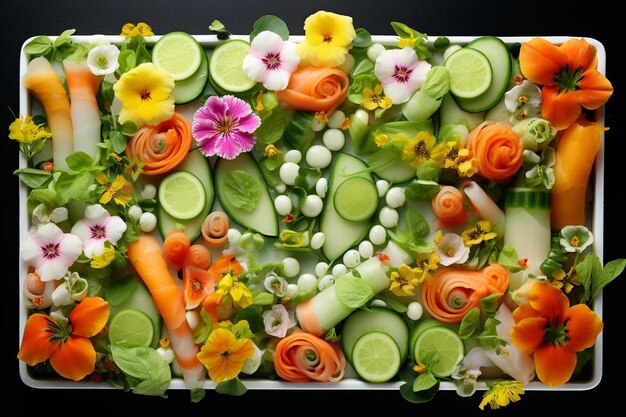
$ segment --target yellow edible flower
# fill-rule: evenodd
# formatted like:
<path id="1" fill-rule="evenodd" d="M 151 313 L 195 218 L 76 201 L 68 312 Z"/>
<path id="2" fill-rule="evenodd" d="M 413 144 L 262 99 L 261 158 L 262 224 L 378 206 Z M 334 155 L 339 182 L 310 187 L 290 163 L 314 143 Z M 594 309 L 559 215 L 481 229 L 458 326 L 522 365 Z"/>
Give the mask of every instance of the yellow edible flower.
<path id="1" fill-rule="evenodd" d="M 484 220 L 482 220 L 477 223 L 475 227 L 466 230 L 461 233 L 465 246 L 469 247 L 494 238 L 497 236 L 497 233 L 491 231 L 491 222 Z"/>
<path id="2" fill-rule="evenodd" d="M 52 136 L 50 132 L 46 131 L 42 125 L 37 125 L 32 121 L 32 117 L 29 115 L 22 118 L 17 118 L 9 125 L 9 138 L 19 142 L 28 144 L 38 140 L 48 139 Z"/>
<path id="3" fill-rule="evenodd" d="M 484 410 L 485 405 L 489 404 L 492 410 L 507 406 L 510 403 L 519 401 L 524 391 L 522 384 L 516 381 L 498 381 L 492 384 L 488 384 L 489 388 L 483 395 L 483 399 L 478 407 L 482 410 Z"/>
<path id="4" fill-rule="evenodd" d="M 363 106 L 368 110 L 374 110 L 379 107 L 383 109 L 387 109 L 391 107 L 392 103 L 391 98 L 384 96 L 382 84 L 378 83 L 373 90 L 367 87 L 363 89 Z"/>
<path id="5" fill-rule="evenodd" d="M 115 248 L 111 246 L 105 246 L 103 253 L 101 255 L 93 256 L 90 263 L 91 268 L 97 269 L 101 269 L 106 267 L 111 264 L 115 257 Z"/>
<path id="6" fill-rule="evenodd" d="M 305 66 L 309 65 L 335 67 L 342 64 L 345 60 L 352 42 L 356 35 L 351 17 L 324 11 L 318 11 L 306 19 L 304 24 L 305 36 L 305 40 L 298 44 L 296 51 L 301 58 L 301 65 Z"/>
<path id="7" fill-rule="evenodd" d="M 198 360 L 208 369 L 210 379 L 218 383 L 220 382 L 230 380 L 238 376 L 246 360 L 251 358 L 254 354 L 255 350 L 253 342 L 249 339 L 245 338 L 237 338 L 235 334 L 230 330 L 223 328 L 216 328 L 211 333 L 197 355 Z"/>
<path id="8" fill-rule="evenodd" d="M 420 282 L 418 275 L 421 273 L 414 268 L 410 268 L 407 264 L 401 264 L 397 271 L 393 271 L 390 276 L 391 283 L 389 290 L 398 296 L 408 296 L 415 295 L 414 289 Z"/>
<path id="9" fill-rule="evenodd" d="M 568 295 L 575 286 L 581 285 L 581 281 L 573 266 L 567 273 L 561 269 L 552 273 L 551 275 L 550 284 L 562 290 Z"/>
<path id="10" fill-rule="evenodd" d="M 327 123 L 328 121 L 328 115 L 323 111 L 319 111 L 321 112 L 316 112 L 314 117 L 315 117 L 316 120 L 321 123 Z"/>
<path id="11" fill-rule="evenodd" d="M 397 46 L 401 49 L 406 47 L 413 48 L 414 48 L 416 40 L 417 40 L 414 35 L 415 34 L 411 33 L 408 38 L 402 38 L 404 37 L 398 38 Z"/>
<path id="12" fill-rule="evenodd" d="M 275 145 L 271 144 L 270 144 L 266 146 L 264 150 L 264 156 L 269 157 L 276 156 L 274 155 L 279 155 L 281 152 Z"/>
<path id="13" fill-rule="evenodd" d="M 433 153 L 433 158 L 442 162 L 444 168 L 457 170 L 460 177 L 471 177 L 477 172 L 478 166 L 478 160 L 475 158 L 470 158 L 470 154 L 468 149 L 460 147 L 457 142 L 451 141 L 453 142 L 445 142 L 438 145 Z"/>
<path id="14" fill-rule="evenodd" d="M 383 134 L 378 134 L 375 138 L 375 144 L 379 147 L 383 148 L 389 145 L 389 139 L 387 135 Z"/>
<path id="15" fill-rule="evenodd" d="M 404 145 L 402 157 L 403 160 L 412 159 L 410 165 L 412 168 L 416 168 L 423 163 L 433 159 L 433 149 L 437 139 L 431 134 L 424 131 L 417 132 L 415 139 L 408 140 Z"/>
<path id="16" fill-rule="evenodd" d="M 415 270 L 422 274 L 420 281 L 421 282 L 431 278 L 432 274 L 437 270 L 440 259 L 436 252 L 432 251 L 434 252 L 422 254 L 418 254 L 416 261 L 416 265 Z"/>
<path id="17" fill-rule="evenodd" d="M 106 174 L 101 172 L 96 175 L 96 181 L 105 186 L 105 190 L 99 200 L 100 204 L 106 204 L 113 199 L 115 203 L 124 207 L 129 203 L 132 197 L 131 192 L 132 185 L 122 176 L 118 175 L 112 184 Z"/>
<path id="18" fill-rule="evenodd" d="M 119 119 L 122 124 L 131 121 L 138 127 L 146 125 L 155 125 L 172 117 L 174 110 L 174 99 L 171 93 L 174 86 L 174 81 L 170 73 L 150 63 L 144 63 L 123 74 L 114 85 L 115 96 L 122 102 L 122 108 L 119 114 Z"/>
<path id="19" fill-rule="evenodd" d="M 147 36 L 154 36 L 152 29 L 149 25 L 143 22 L 140 22 L 136 25 L 130 23 L 126 23 L 122 28 L 120 35 L 127 39 L 134 37 L 139 37 L 143 38 Z"/>
<path id="20" fill-rule="evenodd" d="M 252 303 L 253 295 L 244 283 L 239 281 L 237 277 L 233 277 L 231 274 L 227 274 L 220 280 L 216 292 L 222 297 L 230 296 L 235 304 L 243 308 L 250 306 Z"/>

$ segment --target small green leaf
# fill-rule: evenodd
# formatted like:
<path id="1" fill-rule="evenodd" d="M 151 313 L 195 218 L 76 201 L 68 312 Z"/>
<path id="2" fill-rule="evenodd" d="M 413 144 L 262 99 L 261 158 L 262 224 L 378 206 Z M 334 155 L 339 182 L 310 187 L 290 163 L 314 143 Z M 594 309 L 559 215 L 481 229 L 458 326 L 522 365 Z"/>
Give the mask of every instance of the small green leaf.
<path id="1" fill-rule="evenodd" d="M 386 290 L 380 293 L 378 297 L 390 308 L 395 311 L 399 313 L 404 313 L 408 310 L 408 306 L 402 301 L 402 298 L 397 296 L 391 292 Z"/>
<path id="2" fill-rule="evenodd" d="M 413 384 L 413 392 L 425 391 L 431 388 L 436 385 L 438 381 L 429 370 L 418 375 Z"/>
<path id="3" fill-rule="evenodd" d="M 486 316 L 492 316 L 497 310 L 499 306 L 498 302 L 502 295 L 503 294 L 495 292 L 485 297 L 480 300 L 481 309 Z"/>
<path id="4" fill-rule="evenodd" d="M 64 31 L 59 35 L 59 37 L 54 41 L 54 45 L 57 49 L 58 48 L 66 44 L 72 43 L 71 42 L 71 35 L 72 35 L 77 31 L 74 29 L 68 29 Z"/>
<path id="5" fill-rule="evenodd" d="M 60 205 L 64 205 L 71 201 L 76 200 L 83 196 L 87 191 L 87 189 L 92 182 L 92 177 L 88 172 L 83 172 L 76 174 L 70 174 L 62 171 L 55 183 L 54 187 L 57 193 L 57 200 Z"/>
<path id="6" fill-rule="evenodd" d="M 260 33 L 264 31 L 269 31 L 273 32 L 277 34 L 284 40 L 288 40 L 289 36 L 289 31 L 287 26 L 285 22 L 281 19 L 273 15 L 265 15 L 257 20 L 254 24 L 252 33 L 250 35 L 250 43 Z"/>
<path id="7" fill-rule="evenodd" d="M 118 71 L 122 74 L 136 67 L 137 61 L 135 51 L 128 49 L 120 52 L 118 59 L 119 66 Z"/>
<path id="8" fill-rule="evenodd" d="M 514 273 L 519 271 L 523 268 L 520 267 L 518 254 L 515 248 L 510 244 L 505 244 L 498 255 L 497 262 L 501 265 L 509 269 L 510 273 Z"/>
<path id="9" fill-rule="evenodd" d="M 42 36 L 36 37 L 27 44 L 26 44 L 24 48 L 24 52 L 28 54 L 36 57 L 45 55 L 52 51 L 53 44 L 47 36 Z"/>
<path id="10" fill-rule="evenodd" d="M 233 378 L 233 379 L 221 382 L 215 387 L 215 391 L 221 394 L 235 396 L 240 396 L 246 393 L 247 389 L 243 383 L 237 378 Z"/>
<path id="11" fill-rule="evenodd" d="M 432 199 L 439 191 L 440 187 L 438 182 L 434 181 L 420 180 L 413 180 L 407 187 L 405 190 L 405 195 L 407 199 L 412 200 L 421 200 L 428 201 Z"/>
<path id="12" fill-rule="evenodd" d="M 195 388 L 190 391 L 191 401 L 193 403 L 198 403 L 202 401 L 205 397 L 206 391 L 202 388 Z"/>
<path id="13" fill-rule="evenodd" d="M 262 317 L 256 308 L 252 307 L 248 307 L 238 311 L 233 320 L 233 323 L 236 323 L 242 320 L 247 320 L 251 333 L 257 333 L 264 330 L 264 325 Z"/>
<path id="14" fill-rule="evenodd" d="M 131 121 L 127 121 L 122 124 L 121 128 L 121 132 L 126 136 L 134 136 L 137 131 L 137 127 L 135 123 Z"/>
<path id="15" fill-rule="evenodd" d="M 419 242 L 426 238 L 430 232 L 429 226 L 424 217 L 418 210 L 408 204 L 405 208 L 404 218 L 405 222 L 405 226 L 407 230 L 411 236 L 412 241 L 415 243 Z"/>
<path id="16" fill-rule="evenodd" d="M 292 210 L 294 213 L 299 211 L 304 201 L 307 196 L 307 192 L 304 188 L 300 187 L 293 187 L 288 191 L 288 195 L 291 201 L 293 207 Z"/>
<path id="17" fill-rule="evenodd" d="M 110 352 L 115 363 L 124 374 L 140 380 L 145 380 L 152 379 L 158 382 L 167 380 L 169 386 L 171 375 L 169 366 L 154 349 L 146 347 L 125 348 L 117 345 L 110 345 Z"/>
<path id="18" fill-rule="evenodd" d="M 262 149 L 264 149 L 266 145 L 276 143 L 281 139 L 287 123 L 286 111 L 282 110 L 282 108 L 277 108 L 263 118 L 260 126 L 255 132 L 257 142 Z"/>
<path id="19" fill-rule="evenodd" d="M 67 164 L 70 169 L 77 172 L 84 171 L 91 167 L 93 163 L 93 159 L 86 153 L 81 151 L 78 151 L 71 154 L 65 159 Z"/>
<path id="20" fill-rule="evenodd" d="M 120 279 L 114 280 L 110 279 L 105 282 L 104 287 L 104 296 L 111 306 L 118 306 L 134 293 L 139 284 L 138 279 L 133 276 L 129 276 L 125 279 Z"/>
<path id="21" fill-rule="evenodd" d="M 136 47 L 135 52 L 135 64 L 136 66 L 140 65 L 144 63 L 151 62 L 152 58 L 150 53 L 147 50 L 144 43 L 142 42 Z"/>
<path id="22" fill-rule="evenodd" d="M 241 170 L 234 170 L 226 175 L 224 182 L 224 193 L 228 201 L 235 207 L 250 213 L 254 211 L 261 197 L 262 191 L 261 186 L 256 179 L 245 171 Z"/>
<path id="23" fill-rule="evenodd" d="M 211 316 L 207 313 L 205 309 L 201 309 L 200 314 L 202 321 L 198 327 L 194 331 L 194 343 L 199 344 L 204 344 L 207 340 L 212 330 L 212 320 Z"/>
<path id="24" fill-rule="evenodd" d="M 578 275 L 584 290 L 581 302 L 587 302 L 597 286 L 594 282 L 595 279 L 602 274 L 602 265 L 596 254 L 588 254 L 583 260 L 575 265 L 575 270 Z"/>
<path id="25" fill-rule="evenodd" d="M 213 20 L 213 21 L 209 26 L 209 30 L 217 34 L 217 38 L 220 40 L 225 40 L 229 38 L 231 34 L 227 29 L 224 24 L 223 24 L 218 20 Z"/>
<path id="26" fill-rule="evenodd" d="M 626 259 L 617 259 L 607 263 L 598 276 L 593 276 L 591 294 L 590 299 L 594 300 L 597 295 L 602 291 L 602 289 L 610 283 L 621 274 L 626 266 Z"/>
<path id="27" fill-rule="evenodd" d="M 437 163 L 431 162 L 430 161 L 422 164 L 416 169 L 416 175 L 419 180 L 428 181 L 438 182 L 440 176 L 441 168 Z"/>
<path id="28" fill-rule="evenodd" d="M 478 308 L 474 307 L 466 314 L 462 321 L 460 325 L 459 332 L 459 336 L 463 339 L 470 338 L 479 327 L 480 323 L 480 312 Z"/>
<path id="29" fill-rule="evenodd" d="M 114 130 L 109 133 L 109 139 L 112 151 L 119 154 L 123 153 L 125 151 L 127 144 L 126 138 L 122 132 Z"/>
<path id="30" fill-rule="evenodd" d="M 369 285 L 361 278 L 350 275 L 344 275 L 335 281 L 333 287 L 335 291 L 335 294 L 342 304 L 349 308 L 359 308 L 372 298 L 375 295 Z"/>
<path id="31" fill-rule="evenodd" d="M 314 190 L 317 182 L 321 176 L 321 172 L 319 168 L 314 168 L 300 167 L 297 177 L 295 179 L 295 186 L 300 187 L 304 189 L 308 192 Z"/>
<path id="32" fill-rule="evenodd" d="M 253 296 L 253 305 L 269 306 L 275 303 L 276 299 L 274 295 L 268 292 L 263 291 Z"/>
<path id="33" fill-rule="evenodd" d="M 372 41 L 371 36 L 367 30 L 363 28 L 356 28 L 356 36 L 351 45 L 355 48 L 367 48 L 372 45 Z"/>
<path id="34" fill-rule="evenodd" d="M 350 75 L 354 80 L 360 76 L 366 76 L 370 77 L 373 76 L 375 82 L 376 80 L 374 73 L 374 69 L 375 65 L 374 62 L 368 59 L 363 59 L 357 63 L 351 71 Z"/>
<path id="35" fill-rule="evenodd" d="M 447 48 L 450 44 L 450 39 L 444 36 L 439 36 L 434 42 L 434 47 L 437 49 L 443 49 Z"/>
<path id="36" fill-rule="evenodd" d="M 46 171 L 34 168 L 23 168 L 14 171 L 13 173 L 19 177 L 22 182 L 31 188 L 38 188 L 42 186 L 52 177 L 51 173 Z"/>

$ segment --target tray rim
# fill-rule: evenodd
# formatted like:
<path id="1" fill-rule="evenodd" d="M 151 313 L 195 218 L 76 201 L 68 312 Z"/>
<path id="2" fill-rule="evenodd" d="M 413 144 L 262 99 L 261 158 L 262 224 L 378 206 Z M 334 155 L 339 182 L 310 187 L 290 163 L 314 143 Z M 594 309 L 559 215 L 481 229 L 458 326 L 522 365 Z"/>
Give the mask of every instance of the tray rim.
<path id="1" fill-rule="evenodd" d="M 335 383 L 322 383 L 318 382 L 300 383 L 252 378 L 245 378 L 244 383 L 248 389 L 257 390 L 388 390 L 398 390 L 403 381 L 378 384 L 368 383 L 355 377 L 349 377 Z M 604 225 L 604 133 L 602 133 L 601 145 L 594 164 L 594 194 L 591 224 L 594 235 L 594 251 L 603 263 Z M 570 382 L 558 387 L 549 387 L 537 381 L 533 381 L 523 388 L 527 391 L 584 391 L 594 389 L 602 381 L 603 353 L 603 331 L 598 335 L 594 349 L 593 371 L 590 380 Z M 119 389 L 111 385 L 86 381 L 77 382 L 55 379 L 36 379 L 29 374 L 26 363 L 19 361 L 19 372 L 22 382 L 31 388 L 44 389 Z M 29 59 L 23 48 L 36 36 L 25 39 L 20 50 L 19 65 L 19 107 L 21 115 L 30 114 L 31 98 L 23 83 L 23 79 Z M 18 287 L 19 305 L 19 325 L 18 348 L 21 343 L 27 316 L 22 289 L 27 270 L 25 263 L 18 257 L 19 283 Z M 18 192 L 19 209 L 18 214 L 20 243 L 28 232 L 28 219 L 26 207 L 27 189 L 20 181 Z M 577 36 L 544 36 L 540 35 L 522 36 L 503 36 L 491 35 L 497 37 L 507 44 L 520 43 L 536 37 L 540 37 L 555 44 L 560 44 Z M 598 69 L 602 74 L 606 74 L 606 50 L 603 44 L 595 38 L 582 37 L 597 49 Z M 89 42 L 95 36 L 103 36 L 112 43 L 121 44 L 125 40 L 121 35 L 71 35 L 72 40 Z M 215 35 L 191 35 L 204 47 L 210 47 L 220 42 Z M 391 35 L 372 35 L 372 41 L 386 45 L 394 45 L 398 37 Z M 451 43 L 466 44 L 481 36 L 447 36 Z M 603 314 L 603 296 L 601 293 L 594 301 L 593 309 L 602 320 Z M 188 389 L 181 378 L 173 377 L 169 389 Z M 605 125 L 604 105 L 595 111 L 596 122 Z M 454 382 L 442 381 L 439 390 L 452 391 L 457 389 Z M 150 46 L 164 35 L 157 35 L 144 38 Z M 201 388 L 214 389 L 216 385 L 213 381 L 204 381 Z M 26 158 L 20 152 L 19 157 L 19 168 L 26 167 Z M 297 43 L 305 39 L 302 35 L 292 35 L 289 39 Z M 230 39 L 249 40 L 249 35 L 232 35 Z M 428 44 L 432 45 L 439 35 L 428 36 Z M 486 384 L 479 381 L 478 390 L 486 390 Z M 48 36 L 54 40 L 58 36 Z"/>

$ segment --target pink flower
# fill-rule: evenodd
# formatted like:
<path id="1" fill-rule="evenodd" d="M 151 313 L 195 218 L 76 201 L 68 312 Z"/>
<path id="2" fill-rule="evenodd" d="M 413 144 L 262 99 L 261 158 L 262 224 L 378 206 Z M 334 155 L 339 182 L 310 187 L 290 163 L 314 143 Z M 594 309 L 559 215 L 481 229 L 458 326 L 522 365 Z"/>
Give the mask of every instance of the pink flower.
<path id="1" fill-rule="evenodd" d="M 296 70 L 301 59 L 296 52 L 296 43 L 284 40 L 276 33 L 269 31 L 262 31 L 253 40 L 251 44 L 251 51 L 245 58 L 243 64 L 243 71 L 254 81 L 261 82 L 266 89 L 276 91 L 285 89 L 287 86 L 292 73 Z"/>
<path id="2" fill-rule="evenodd" d="M 280 338 L 285 337 L 287 330 L 291 327 L 291 320 L 288 312 L 282 304 L 277 304 L 272 306 L 272 310 L 268 310 L 263 313 L 263 320 L 265 327 L 265 332 L 270 335 Z"/>
<path id="3" fill-rule="evenodd" d="M 401 49 L 384 50 L 376 59 L 374 73 L 383 86 L 384 94 L 392 99 L 392 104 L 400 104 L 406 102 L 412 95 L 417 90 L 421 87 L 431 66 L 428 62 L 419 60 L 414 50 L 408 47 Z"/>
<path id="4" fill-rule="evenodd" d="M 70 231 L 79 237 L 82 242 L 84 252 L 86 257 L 91 258 L 102 255 L 107 241 L 114 246 L 126 230 L 127 226 L 125 222 L 118 216 L 111 216 L 106 209 L 99 204 L 95 204 L 87 207 L 85 211 L 85 216 L 83 220 L 77 221 Z"/>
<path id="5" fill-rule="evenodd" d="M 256 139 L 253 133 L 259 127 L 261 122 L 259 117 L 253 113 L 249 104 L 242 100 L 233 96 L 227 95 L 222 97 L 214 96 L 209 97 L 205 103 L 194 115 L 192 127 L 193 135 L 202 153 L 208 157 L 215 155 L 227 159 L 233 159 L 243 152 L 249 152 L 254 146 Z"/>
<path id="6" fill-rule="evenodd" d="M 65 233 L 54 223 L 48 223 L 40 226 L 36 231 L 31 231 L 23 242 L 21 248 L 21 255 L 23 260 L 35 268 L 35 272 L 40 276 L 41 281 L 45 282 L 62 278 L 71 266 L 81 254 L 82 250 L 82 245 L 80 240 L 76 235 Z"/>

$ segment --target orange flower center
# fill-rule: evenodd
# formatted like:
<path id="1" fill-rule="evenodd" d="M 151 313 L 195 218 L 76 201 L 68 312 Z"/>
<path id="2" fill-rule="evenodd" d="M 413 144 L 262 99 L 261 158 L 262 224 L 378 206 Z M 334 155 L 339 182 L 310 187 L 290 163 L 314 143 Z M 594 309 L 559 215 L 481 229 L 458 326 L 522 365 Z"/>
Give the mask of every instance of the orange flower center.
<path id="1" fill-rule="evenodd" d="M 578 247 L 580 242 L 579 238 L 576 236 L 574 236 L 570 241 L 571 245 L 575 247 Z"/>

